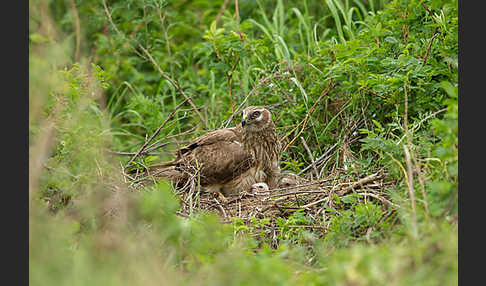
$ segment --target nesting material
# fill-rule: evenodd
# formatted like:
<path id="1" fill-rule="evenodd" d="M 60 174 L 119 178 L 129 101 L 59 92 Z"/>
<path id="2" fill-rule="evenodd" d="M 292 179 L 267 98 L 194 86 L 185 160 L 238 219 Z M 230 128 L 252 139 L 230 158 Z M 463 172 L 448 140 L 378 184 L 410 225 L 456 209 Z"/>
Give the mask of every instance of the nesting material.
<path id="1" fill-rule="evenodd" d="M 196 180 L 183 188 L 176 188 L 175 192 L 181 198 L 181 204 L 177 214 L 186 217 L 195 212 L 210 212 L 219 215 L 223 222 L 230 222 L 232 217 L 238 218 L 248 223 L 252 218 L 269 218 L 272 222 L 278 217 L 287 217 L 298 210 L 303 210 L 307 215 L 316 218 L 325 213 L 326 209 L 335 207 L 333 204 L 335 196 L 343 197 L 355 192 L 359 202 L 371 201 L 396 209 L 397 205 L 391 202 L 384 191 L 385 187 L 392 183 L 385 180 L 386 176 L 383 172 L 377 172 L 352 181 L 343 173 L 333 175 L 321 180 L 308 180 L 293 174 L 284 174 L 280 180 L 280 188 L 269 190 L 265 184 L 256 184 L 246 192 L 225 197 L 220 194 L 205 192 L 197 187 Z"/>

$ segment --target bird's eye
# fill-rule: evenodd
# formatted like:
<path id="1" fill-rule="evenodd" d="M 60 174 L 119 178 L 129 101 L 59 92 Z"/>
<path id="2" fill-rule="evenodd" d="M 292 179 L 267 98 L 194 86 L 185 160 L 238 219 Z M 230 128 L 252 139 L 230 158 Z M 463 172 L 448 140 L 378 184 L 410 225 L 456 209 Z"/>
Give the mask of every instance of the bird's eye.
<path id="1" fill-rule="evenodd" d="M 253 112 L 251 117 L 253 118 L 253 119 L 258 117 L 259 115 L 260 117 L 260 111 L 256 111 L 254 112 Z"/>
<path id="2" fill-rule="evenodd" d="M 262 186 L 258 186 L 259 189 L 262 189 L 264 187 Z"/>

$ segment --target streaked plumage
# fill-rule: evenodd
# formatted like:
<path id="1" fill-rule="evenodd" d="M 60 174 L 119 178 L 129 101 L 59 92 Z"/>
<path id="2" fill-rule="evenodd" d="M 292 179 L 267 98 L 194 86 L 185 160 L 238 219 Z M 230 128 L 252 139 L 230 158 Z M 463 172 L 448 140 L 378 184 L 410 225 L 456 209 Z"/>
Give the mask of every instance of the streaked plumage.
<path id="1" fill-rule="evenodd" d="M 188 145 L 176 151 L 176 159 L 170 162 L 152 166 L 153 175 L 167 178 L 180 184 L 185 184 L 190 178 L 199 179 L 201 186 L 209 192 L 221 192 L 226 195 L 249 190 L 250 186 L 259 182 L 266 182 L 270 188 L 277 187 L 280 173 L 279 162 L 280 146 L 270 112 L 262 106 L 252 106 L 242 110 L 242 123 L 235 127 L 221 129 L 210 132 L 195 139 Z"/>

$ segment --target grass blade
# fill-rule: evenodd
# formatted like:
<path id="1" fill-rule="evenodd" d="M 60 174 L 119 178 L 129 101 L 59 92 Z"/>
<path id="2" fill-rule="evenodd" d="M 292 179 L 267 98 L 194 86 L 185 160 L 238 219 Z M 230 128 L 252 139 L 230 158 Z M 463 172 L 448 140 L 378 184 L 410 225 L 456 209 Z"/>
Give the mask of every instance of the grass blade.
<path id="1" fill-rule="evenodd" d="M 343 44 L 344 43 L 345 43 L 346 40 L 345 40 L 342 27 L 340 18 L 337 11 L 336 7 L 334 4 L 333 0 L 325 0 L 325 2 L 329 8 L 334 19 L 339 38 Z"/>

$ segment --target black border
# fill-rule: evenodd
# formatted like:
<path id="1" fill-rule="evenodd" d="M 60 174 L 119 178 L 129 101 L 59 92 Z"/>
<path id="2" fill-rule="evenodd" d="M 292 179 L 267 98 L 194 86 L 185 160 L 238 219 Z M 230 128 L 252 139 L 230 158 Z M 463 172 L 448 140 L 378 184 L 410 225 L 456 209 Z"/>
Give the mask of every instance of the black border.
<path id="1" fill-rule="evenodd" d="M 25 285 L 29 285 L 29 209 L 28 205 L 29 201 L 28 191 L 29 187 L 29 148 L 28 135 L 29 101 L 29 76 L 28 70 L 29 53 L 28 42 L 29 14 L 27 1 L 9 1 L 3 3 L 3 14 L 1 18 L 2 34 L 2 55 L 4 60 L 2 64 L 3 69 L 2 78 L 2 116 L 1 120 L 2 148 L 3 152 L 2 157 L 2 205 L 1 209 L 2 227 L 2 246 L 7 254 L 3 257 L 6 264 L 3 273 L 7 274 L 1 278 L 7 284 Z"/>
<path id="2" fill-rule="evenodd" d="M 484 105 L 481 101 L 484 97 L 485 72 L 483 64 L 486 50 L 482 40 L 484 36 L 484 9 L 479 7 L 482 2 L 462 0 L 458 0 L 459 36 L 459 89 L 458 104 L 459 108 L 458 155 L 459 180 L 458 185 L 459 194 L 458 199 L 459 208 L 458 241 L 459 285 L 466 285 L 483 284 L 474 282 L 484 280 L 482 276 L 484 269 L 480 249 L 484 242 L 482 231 L 484 224 L 483 220 L 485 205 L 485 200 L 480 197 L 484 195 L 484 182 L 479 181 L 484 177 L 484 169 L 485 160 L 480 156 L 484 148 L 485 142 L 481 135 L 484 131 L 483 123 Z"/>

